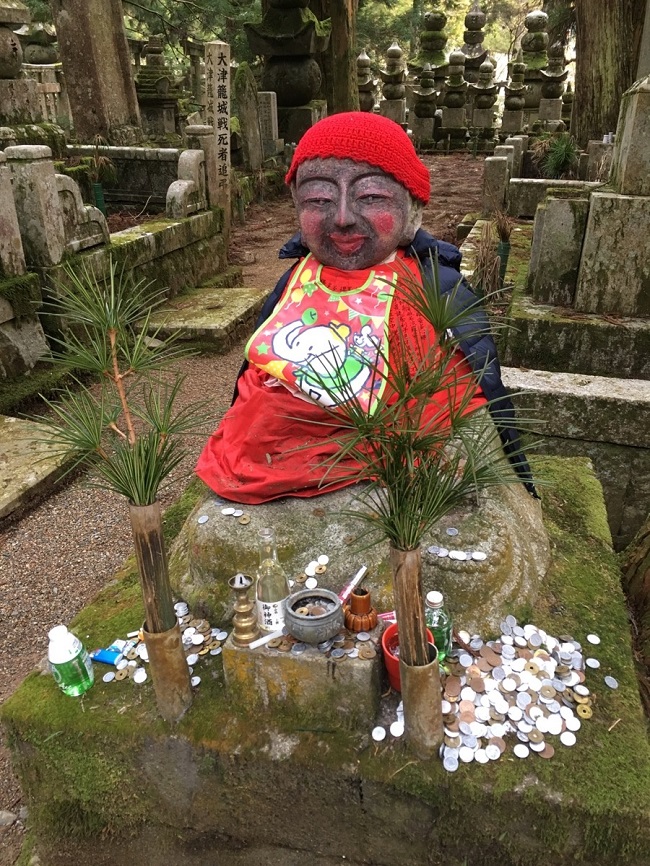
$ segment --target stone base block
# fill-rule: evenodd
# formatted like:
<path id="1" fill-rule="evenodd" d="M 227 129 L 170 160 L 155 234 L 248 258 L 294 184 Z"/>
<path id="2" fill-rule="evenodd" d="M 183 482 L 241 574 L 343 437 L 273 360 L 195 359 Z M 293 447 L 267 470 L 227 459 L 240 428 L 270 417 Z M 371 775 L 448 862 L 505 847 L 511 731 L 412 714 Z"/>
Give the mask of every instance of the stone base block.
<path id="1" fill-rule="evenodd" d="M 508 110 L 504 110 L 502 117 L 501 131 L 505 133 L 518 133 L 522 131 L 524 126 L 524 110 L 518 110 L 514 111 Z"/>
<path id="2" fill-rule="evenodd" d="M 197 666 L 202 676 L 191 709 L 173 729 L 157 718 L 152 683 L 103 682 L 99 676 L 87 698 L 74 700 L 62 694 L 50 677 L 32 673 L 0 709 L 29 811 L 30 839 L 41 862 L 51 866 L 116 866 L 139 862 L 151 866 L 276 866 L 363 866 L 419 866 L 468 862 L 475 866 L 573 866 L 577 862 L 598 866 L 650 866 L 650 753 L 631 650 L 629 626 L 617 560 L 610 546 L 601 492 L 587 460 L 544 459 L 542 467 L 550 484 L 541 492 L 555 554 L 531 620 L 552 635 L 570 633 L 585 644 L 586 634 L 598 633 L 601 671 L 587 671 L 586 684 L 594 695 L 593 718 L 583 721 L 575 748 L 566 748 L 553 736 L 555 756 L 547 762 L 531 753 L 527 760 L 514 759 L 512 735 L 501 760 L 463 765 L 457 773 L 447 774 L 438 758 L 417 762 L 402 736 L 374 745 L 368 727 L 361 735 L 347 730 L 344 715 L 334 724 L 236 710 L 224 685 L 220 657 L 205 656 Z M 141 622 L 142 611 L 137 577 L 127 569 L 71 625 L 92 646 L 101 646 Z M 620 688 L 609 691 L 601 679 L 605 673 L 615 675 Z M 391 705 L 386 705 L 386 721 L 395 719 Z"/>
<path id="3" fill-rule="evenodd" d="M 279 135 L 286 143 L 297 144 L 304 133 L 327 114 L 327 103 L 323 100 L 313 100 L 305 105 L 292 108 L 278 107 L 278 129 Z"/>
<path id="4" fill-rule="evenodd" d="M 29 124 L 43 122 L 44 118 L 42 114 L 40 98 L 37 81 L 30 78 L 23 78 L 19 79 L 0 79 L 0 126 L 6 126 L 14 124 Z"/>
<path id="5" fill-rule="evenodd" d="M 453 108 L 443 107 L 442 112 L 442 126 L 445 128 L 457 128 L 455 129 L 465 128 L 467 119 L 466 111 L 464 107 L 458 108 Z"/>
<path id="6" fill-rule="evenodd" d="M 379 102 L 379 114 L 392 120 L 399 124 L 402 124 L 406 122 L 406 99 L 385 99 Z"/>
<path id="7" fill-rule="evenodd" d="M 538 118 L 540 122 L 557 121 L 561 121 L 562 117 L 562 99 L 550 99 L 542 98 L 540 102 Z"/>
<path id="8" fill-rule="evenodd" d="M 495 211 L 503 209 L 505 205 L 509 178 L 509 162 L 507 156 L 495 156 L 486 158 L 485 165 L 483 185 L 482 213 L 486 215 L 491 214 Z"/>
<path id="9" fill-rule="evenodd" d="M 536 212 L 527 287 L 528 291 L 537 302 L 566 307 L 572 304 L 575 292 L 583 240 L 589 211 L 588 193 L 578 194 L 567 191 L 567 195 L 549 194 L 538 207 Z"/>
<path id="10" fill-rule="evenodd" d="M 523 218 L 532 219 L 535 215 L 538 206 L 543 200 L 550 189 L 558 189 L 574 191 L 594 189 L 598 184 L 581 181 L 574 181 L 528 178 L 514 178 L 509 181 L 508 196 L 508 213 L 515 218 Z"/>
<path id="11" fill-rule="evenodd" d="M 648 227 L 650 223 L 650 197 L 625 195 L 609 192 L 595 192 L 591 195 L 589 216 L 582 253 L 574 306 L 579 312 L 650 317 L 650 260 L 647 255 Z"/>
<path id="12" fill-rule="evenodd" d="M 473 112 L 471 125 L 476 128 L 488 128 L 491 130 L 494 124 L 494 110 L 491 108 L 480 109 L 476 108 Z"/>
<path id="13" fill-rule="evenodd" d="M 382 627 L 378 626 L 370 635 L 377 648 L 376 658 L 369 660 L 345 657 L 341 660 L 328 658 L 314 646 L 299 655 L 270 648 L 266 646 L 251 650 L 235 646 L 230 635 L 223 647 L 224 676 L 230 700 L 253 714 L 271 712 L 275 715 L 284 713 L 307 720 L 318 720 L 319 724 L 343 725 L 349 729 L 357 727 L 363 730 L 372 724 L 378 710 L 382 668 L 379 644 Z"/>
<path id="14" fill-rule="evenodd" d="M 521 177 L 524 152 L 527 150 L 528 138 L 527 136 L 510 136 L 505 139 L 504 144 L 514 148 L 513 162 L 511 172 L 511 177 Z"/>
<path id="15" fill-rule="evenodd" d="M 419 118 L 413 115 L 410 122 L 411 124 L 413 141 L 418 142 L 425 140 L 433 140 L 434 124 L 434 118 Z"/>

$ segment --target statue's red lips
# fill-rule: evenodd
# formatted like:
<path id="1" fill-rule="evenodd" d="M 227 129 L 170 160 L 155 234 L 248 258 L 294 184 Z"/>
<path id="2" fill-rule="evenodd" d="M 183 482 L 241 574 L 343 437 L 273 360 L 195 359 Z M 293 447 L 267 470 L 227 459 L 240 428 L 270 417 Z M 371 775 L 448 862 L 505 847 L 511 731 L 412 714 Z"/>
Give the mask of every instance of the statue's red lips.
<path id="1" fill-rule="evenodd" d="M 349 234 L 340 235 L 332 234 L 330 237 L 331 242 L 336 246 L 339 251 L 347 253 L 356 252 L 363 244 L 366 239 L 364 235 L 347 235 Z"/>

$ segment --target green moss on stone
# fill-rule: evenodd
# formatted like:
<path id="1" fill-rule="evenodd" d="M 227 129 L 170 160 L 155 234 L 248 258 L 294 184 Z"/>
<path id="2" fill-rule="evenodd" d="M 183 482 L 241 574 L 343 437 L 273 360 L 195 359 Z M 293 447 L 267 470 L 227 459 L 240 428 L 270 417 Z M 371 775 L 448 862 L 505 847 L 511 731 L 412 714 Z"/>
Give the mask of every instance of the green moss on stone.
<path id="1" fill-rule="evenodd" d="M 18 276 L 4 279 L 0 279 L 0 297 L 6 300 L 11 306 L 15 317 L 19 320 L 23 318 L 28 319 L 34 319 L 36 312 L 42 305 L 42 299 L 40 281 L 38 275 L 33 272 Z"/>
<path id="2" fill-rule="evenodd" d="M 331 808 L 330 790 L 339 796 L 341 828 L 357 819 L 367 821 L 371 836 L 399 832 L 394 810 L 422 810 L 422 839 L 429 863 L 521 866 L 568 865 L 580 860 L 594 865 L 645 866 L 650 862 L 650 751 L 637 691 L 626 611 L 619 583 L 618 563 L 610 545 L 602 499 L 587 460 L 547 458 L 538 462 L 552 485 L 542 490 L 545 519 L 554 550 L 553 563 L 533 613 L 535 623 L 554 634 L 569 633 L 582 641 L 594 630 L 602 637 L 597 653 L 603 668 L 586 679 L 594 694 L 594 717 L 583 725 L 573 749 L 558 746 L 553 760 L 516 761 L 511 755 L 489 765 L 462 765 L 456 775 L 446 775 L 439 761 L 417 762 L 401 740 L 377 747 L 341 726 L 320 728 L 315 717 L 309 726 L 289 709 L 253 718 L 235 713 L 226 694 L 219 657 L 202 662 L 202 682 L 189 713 L 173 730 L 156 718 L 151 684 L 98 684 L 81 700 L 63 697 L 49 677 L 32 674 L 0 710 L 31 806 L 30 813 L 37 839 L 52 848 L 67 835 L 88 836 L 88 851 L 99 831 L 121 837 L 137 834 L 140 822 L 178 839 L 188 827 L 194 840 L 218 827 L 227 834 L 240 813 L 233 810 L 224 825 L 222 810 L 232 805 L 251 815 L 264 790 L 298 787 L 314 810 L 321 795 L 323 808 Z M 77 633 L 92 645 L 111 639 L 116 629 L 131 629 L 142 612 L 134 569 L 128 566 L 75 621 Z M 190 769 L 201 782 L 193 782 L 193 802 L 168 816 L 168 801 L 178 802 L 172 780 L 185 766 L 173 757 L 186 746 L 191 752 Z M 168 787 L 142 775 L 154 754 L 166 756 L 161 769 L 170 780 Z M 290 760 L 271 759 L 272 744 L 282 737 L 291 739 Z M 605 673 L 616 676 L 620 689 L 611 692 L 601 684 Z M 248 844 L 234 831 L 235 844 Z M 366 791 L 369 809 L 359 801 Z"/>

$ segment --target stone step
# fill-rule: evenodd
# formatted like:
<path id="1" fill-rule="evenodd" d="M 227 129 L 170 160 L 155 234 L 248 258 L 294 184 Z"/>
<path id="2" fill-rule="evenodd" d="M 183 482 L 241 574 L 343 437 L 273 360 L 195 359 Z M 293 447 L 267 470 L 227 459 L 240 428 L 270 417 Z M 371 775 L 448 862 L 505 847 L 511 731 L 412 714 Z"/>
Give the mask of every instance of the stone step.
<path id="1" fill-rule="evenodd" d="M 66 462 L 62 456 L 51 453 L 51 448 L 45 439 L 46 432 L 44 427 L 36 422 L 0 415 L 0 520 L 12 516 L 16 517 L 27 507 L 46 495 L 60 479 L 65 472 Z"/>
<path id="2" fill-rule="evenodd" d="M 217 352 L 225 352 L 241 338 L 251 333 L 254 324 L 268 293 L 260 289 L 240 287 L 222 288 L 209 286 L 192 289 L 177 296 L 155 311 L 151 318 L 149 332 L 163 338 L 178 332 L 180 339 L 207 341 Z"/>

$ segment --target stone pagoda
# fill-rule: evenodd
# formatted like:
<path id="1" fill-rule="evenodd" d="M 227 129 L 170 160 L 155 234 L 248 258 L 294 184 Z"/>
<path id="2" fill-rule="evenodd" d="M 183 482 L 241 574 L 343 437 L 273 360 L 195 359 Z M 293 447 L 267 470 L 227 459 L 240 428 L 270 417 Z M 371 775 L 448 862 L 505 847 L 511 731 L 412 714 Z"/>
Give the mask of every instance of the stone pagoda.
<path id="1" fill-rule="evenodd" d="M 473 108 L 470 120 L 470 126 L 474 129 L 477 139 L 477 149 L 483 151 L 493 150 L 495 136 L 494 125 L 494 107 L 498 94 L 498 86 L 494 80 L 494 65 L 487 59 L 481 64 L 477 83 L 468 83 L 468 90 L 472 97 L 471 102 Z"/>
<path id="2" fill-rule="evenodd" d="M 419 88 L 413 88 L 414 100 L 413 117 L 409 116 L 413 139 L 416 145 L 426 142 L 432 142 L 434 137 L 434 127 L 437 102 L 437 96 L 435 85 L 434 73 L 429 64 L 426 63 L 420 75 Z"/>
<path id="3" fill-rule="evenodd" d="M 357 85 L 359 96 L 359 105 L 361 111 L 371 112 L 374 109 L 377 84 L 377 80 L 373 79 L 371 68 L 371 61 L 364 49 L 357 59 Z"/>
<path id="4" fill-rule="evenodd" d="M 525 121 L 530 126 L 538 117 L 541 96 L 542 79 L 541 70 L 548 66 L 548 56 L 547 51 L 549 39 L 547 31 L 548 15 L 539 9 L 528 14 L 525 19 L 526 32 L 521 39 L 521 46 L 523 54 L 523 60 L 526 64 L 526 70 L 524 80 L 526 86 L 525 97 Z"/>
<path id="5" fill-rule="evenodd" d="M 144 131 L 151 138 L 162 137 L 178 134 L 178 101 L 181 94 L 171 72 L 166 68 L 162 35 L 154 35 L 149 38 L 145 51 L 146 65 L 141 65 L 135 83 Z"/>
<path id="6" fill-rule="evenodd" d="M 378 71 L 382 81 L 382 94 L 384 98 L 380 103 L 379 108 L 380 113 L 400 124 L 404 124 L 406 120 L 406 101 L 405 97 L 406 91 L 405 83 L 406 75 L 406 66 L 403 60 L 403 51 L 395 41 L 388 49 L 386 53 L 386 62 L 385 69 Z"/>
<path id="7" fill-rule="evenodd" d="M 488 51 L 483 47 L 484 29 L 488 16 L 480 9 L 479 0 L 474 0 L 472 7 L 465 17 L 464 43 L 461 49 L 466 58 L 464 73 L 465 80 L 469 83 L 477 83 L 481 64 L 487 60 Z"/>
<path id="8" fill-rule="evenodd" d="M 408 61 L 409 72 L 419 75 L 427 63 L 429 65 L 435 80 L 436 91 L 440 93 L 444 85 L 445 77 L 447 73 L 447 65 L 445 47 L 448 39 L 445 29 L 447 22 L 447 14 L 441 9 L 435 8 L 425 14 L 423 18 L 423 28 L 420 33 L 420 49 L 416 57 Z"/>
<path id="9" fill-rule="evenodd" d="M 467 128 L 466 115 L 466 104 L 468 84 L 464 77 L 465 59 L 464 52 L 458 49 L 450 54 L 448 64 L 448 76 L 445 86 L 442 114 L 442 125 L 435 138 L 441 138 L 441 148 L 453 150 L 464 149 L 466 145 Z"/>
<path id="10" fill-rule="evenodd" d="M 320 67 L 315 57 L 326 50 L 329 42 L 331 26 L 329 20 L 319 21 L 309 9 L 306 0 L 269 0 L 268 7 L 259 24 L 244 24 L 251 53 L 264 57 L 264 69 L 262 77 L 262 91 L 274 91 L 277 95 L 279 136 L 289 143 L 299 141 L 303 133 L 326 114 L 326 101 L 317 99 L 322 83 Z"/>
<path id="11" fill-rule="evenodd" d="M 568 73 L 565 66 L 564 48 L 560 42 L 556 42 L 548 51 L 548 68 L 539 71 L 542 78 L 541 91 L 541 97 L 539 109 L 539 120 L 544 126 L 552 131 L 556 131 L 564 128 L 562 117 L 562 98 Z"/>
<path id="12" fill-rule="evenodd" d="M 522 49 L 520 48 L 515 59 L 510 64 L 510 79 L 505 89 L 505 98 L 501 129 L 501 133 L 505 135 L 517 134 L 523 131 L 524 125 L 524 110 L 526 99 L 526 88 L 525 81 L 526 65 L 523 59 Z"/>

